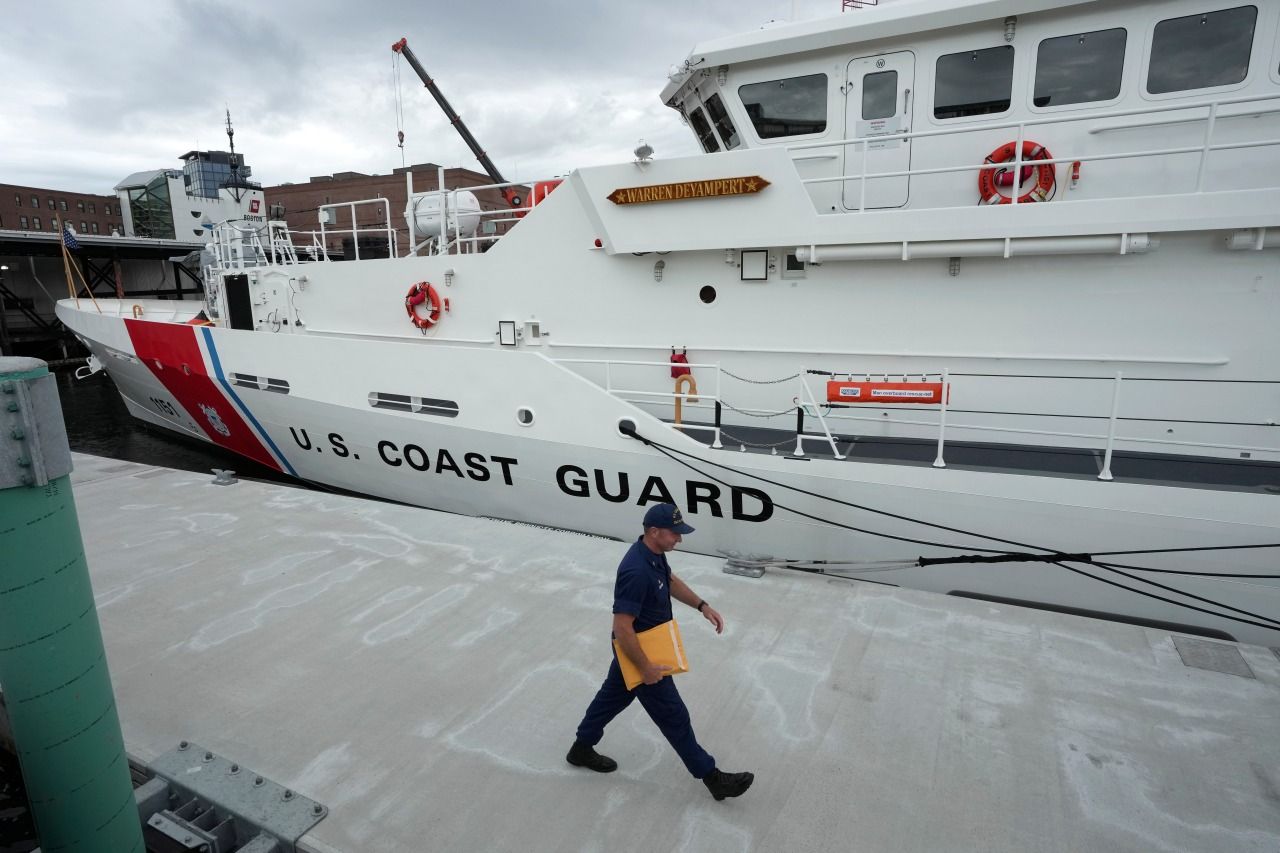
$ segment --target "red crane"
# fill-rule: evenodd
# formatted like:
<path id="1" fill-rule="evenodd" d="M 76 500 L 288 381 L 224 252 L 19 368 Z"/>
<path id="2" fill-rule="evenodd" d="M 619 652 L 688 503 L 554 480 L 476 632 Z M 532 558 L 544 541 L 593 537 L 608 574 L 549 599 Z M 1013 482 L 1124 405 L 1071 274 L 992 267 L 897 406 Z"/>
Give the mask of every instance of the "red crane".
<path id="1" fill-rule="evenodd" d="M 492 180 L 496 184 L 507 183 L 505 179 L 468 129 L 434 81 L 427 73 L 407 43 L 407 38 L 403 38 L 391 46 L 392 50 L 405 58 L 421 80 Z M 523 207 L 523 200 L 515 187 L 503 187 L 501 193 L 511 207 Z"/>

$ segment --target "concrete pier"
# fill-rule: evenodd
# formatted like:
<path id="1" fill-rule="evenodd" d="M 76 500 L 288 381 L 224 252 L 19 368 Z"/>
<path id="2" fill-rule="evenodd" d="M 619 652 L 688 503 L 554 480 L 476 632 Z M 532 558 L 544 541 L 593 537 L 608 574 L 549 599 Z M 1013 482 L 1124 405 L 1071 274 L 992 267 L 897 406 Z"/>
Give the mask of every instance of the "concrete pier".
<path id="1" fill-rule="evenodd" d="M 144 763 L 190 739 L 329 806 L 330 812 L 299 844 L 305 851 L 637 851 L 1129 851 L 1272 851 L 1280 848 L 1280 657 L 1269 648 L 1213 644 L 1206 659 L 1228 661 L 1238 674 L 1186 665 L 1205 649 L 1154 630 L 841 580 L 777 573 L 755 580 L 722 574 L 720 560 L 674 553 L 673 569 L 728 620 L 721 637 L 693 611 L 676 605 L 692 672 L 678 677 L 700 739 L 725 770 L 754 770 L 756 785 L 742 798 L 718 803 L 687 772 L 637 704 L 612 724 L 601 747 L 621 768 L 604 777 L 564 763 L 574 728 L 608 667 L 613 574 L 625 543 L 251 482 L 215 487 L 211 476 L 77 455 L 73 479 L 127 750 Z"/>

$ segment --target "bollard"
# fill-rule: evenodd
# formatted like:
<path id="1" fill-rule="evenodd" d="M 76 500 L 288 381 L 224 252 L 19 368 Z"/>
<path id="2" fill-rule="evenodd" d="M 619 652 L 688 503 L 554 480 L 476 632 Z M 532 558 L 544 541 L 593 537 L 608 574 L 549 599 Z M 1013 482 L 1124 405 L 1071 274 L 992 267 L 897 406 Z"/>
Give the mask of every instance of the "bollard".
<path id="1" fill-rule="evenodd" d="M 27 358 L 0 358 L 0 678 L 28 797 L 42 849 L 144 853 L 142 834 L 70 484 L 71 459 L 55 381 L 43 362 Z"/>

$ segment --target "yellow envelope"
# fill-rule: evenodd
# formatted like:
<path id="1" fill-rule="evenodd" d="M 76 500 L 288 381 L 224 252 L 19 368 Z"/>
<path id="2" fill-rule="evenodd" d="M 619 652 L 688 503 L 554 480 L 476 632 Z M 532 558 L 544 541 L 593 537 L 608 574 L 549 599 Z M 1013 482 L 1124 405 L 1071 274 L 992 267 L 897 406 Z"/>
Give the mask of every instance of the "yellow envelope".
<path id="1" fill-rule="evenodd" d="M 688 672 L 688 667 L 678 626 L 674 619 L 637 634 L 641 648 L 651 663 L 673 667 L 666 675 L 671 675 Z M 614 646 L 626 687 L 631 690 L 644 681 L 639 668 L 627 657 L 615 638 Z"/>

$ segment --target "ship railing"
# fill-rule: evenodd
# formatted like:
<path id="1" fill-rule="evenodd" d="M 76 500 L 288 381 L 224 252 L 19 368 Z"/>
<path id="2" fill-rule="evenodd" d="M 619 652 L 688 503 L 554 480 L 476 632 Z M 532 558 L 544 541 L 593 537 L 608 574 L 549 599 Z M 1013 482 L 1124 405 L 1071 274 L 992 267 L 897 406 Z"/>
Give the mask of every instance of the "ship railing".
<path id="1" fill-rule="evenodd" d="M 326 246 L 330 235 L 351 236 L 355 260 L 360 260 L 362 238 L 376 237 L 380 240 L 384 239 L 390 257 L 398 257 L 398 236 L 392 221 L 389 200 L 384 198 L 326 204 L 318 208 L 320 231 L 318 237 L 320 246 Z M 374 224 L 361 227 L 358 217 L 360 212 L 365 211 L 371 206 L 382 218 Z M 338 228 L 336 225 L 343 211 L 349 215 L 351 228 Z M 366 245 L 366 253 L 371 249 Z"/>
<path id="2" fill-rule="evenodd" d="M 436 184 L 443 189 L 415 194 L 412 183 L 412 173 L 406 173 L 407 197 L 413 200 L 413 209 L 406 218 L 409 230 L 410 257 L 422 251 L 435 255 L 477 253 L 501 238 L 505 232 L 499 226 L 518 222 L 535 207 L 534 193 L 539 185 L 561 181 L 560 177 L 526 181 L 514 181 L 449 188 L 445 186 L 444 168 L 440 167 Z M 515 187 L 526 193 L 523 203 L 519 207 L 462 212 L 458 203 L 458 195 L 463 192 L 500 191 Z M 437 227 L 419 232 L 416 222 L 417 207 L 426 199 L 437 199 L 437 209 L 442 211 Z M 469 236 L 464 235 L 461 222 L 464 217 L 477 217 L 480 233 Z"/>
<path id="3" fill-rule="evenodd" d="M 258 226 L 237 221 L 225 221 L 214 226 L 212 237 L 208 245 L 213 254 L 215 267 L 220 270 L 225 270 L 266 265 L 271 264 L 271 256 L 264 247 Z"/>
<path id="4" fill-rule="evenodd" d="M 936 130 L 908 131 L 786 146 L 788 152 L 848 146 L 861 150 L 861 168 L 857 173 L 802 179 L 803 185 L 859 181 L 859 202 L 857 213 L 866 211 L 867 182 L 876 179 L 932 175 L 989 170 L 1008 170 L 1012 175 L 1019 176 L 1023 165 L 1051 165 L 1147 158 L 1185 154 L 1200 154 L 1194 193 L 1204 193 L 1209 155 L 1214 152 L 1280 145 L 1280 137 L 1214 144 L 1212 140 L 1218 119 L 1249 117 L 1280 111 L 1280 107 L 1223 115 L 1220 109 L 1230 106 L 1280 100 L 1280 95 L 1275 93 L 1128 109 L 1080 113 L 998 123 L 983 123 Z M 1081 153 L 1044 159 L 1024 160 L 1022 151 L 1028 128 L 1177 112 L 1204 110 L 1206 114 L 1166 122 L 1182 124 L 1205 121 L 1205 132 L 1200 144 L 1107 153 Z M 970 133 L 985 133 L 1000 129 L 1016 130 L 1015 155 L 1013 160 L 995 164 L 987 162 L 952 166 L 873 172 L 867 172 L 868 155 L 872 145 Z M 1097 134 L 1113 130 L 1160 126 L 1166 121 L 1094 128 L 1088 133 Z M 1018 204 L 1018 192 L 1012 192 L 1009 204 Z"/>
<path id="5" fill-rule="evenodd" d="M 866 406 L 876 414 L 855 414 L 859 407 L 821 402 L 810 382 L 814 373 L 836 378 L 832 373 L 799 369 L 791 386 L 783 379 L 780 388 L 796 390 L 779 411 L 754 411 L 730 405 L 723 397 L 722 385 L 725 372 L 719 363 L 691 363 L 686 366 L 714 372 L 714 393 L 637 388 L 637 381 L 618 382 L 618 367 L 672 368 L 671 361 L 556 358 L 556 364 L 597 366 L 603 370 L 592 377 L 574 370 L 610 394 L 643 410 L 660 405 L 664 416 L 679 399 L 685 412 L 715 410 L 711 423 L 667 423 L 670 428 L 682 431 L 702 431 L 712 434 L 711 448 L 722 449 L 724 441 L 752 444 L 729 433 L 723 423 L 722 410 L 727 407 L 749 416 L 774 417 L 794 412 L 796 420 L 793 436 L 778 443 L 752 445 L 760 449 L 790 447 L 789 457 L 805 457 L 807 447 L 813 444 L 829 447 L 834 458 L 845 459 L 838 443 L 849 439 L 839 434 L 843 422 L 876 424 L 877 433 L 888 427 L 919 427 L 934 431 L 935 451 L 933 467 L 946 468 L 947 431 L 962 431 L 968 436 L 989 434 L 998 442 L 1000 437 L 1039 436 L 1072 439 L 1101 453 L 1102 463 L 1097 479 L 1112 481 L 1112 460 L 1116 445 L 1153 447 L 1153 452 L 1192 453 L 1199 451 L 1229 452 L 1247 460 L 1255 454 L 1280 454 L 1280 446 L 1262 446 L 1120 434 L 1124 423 L 1152 421 L 1149 412 L 1125 414 L 1122 408 L 1122 387 L 1154 383 L 1195 382 L 1197 387 L 1237 385 L 1238 381 L 1133 377 L 1126 378 L 1120 370 L 1108 376 L 1013 375 L 954 373 L 948 370 L 910 374 L 851 373 L 849 378 L 890 381 L 939 380 L 943 390 L 940 404 L 911 404 L 910 410 L 921 415 L 887 418 L 888 412 L 905 408 L 888 403 Z M 951 405 L 955 384 L 975 380 L 1084 381 L 1109 385 L 1107 409 L 1062 413 L 1020 412 L 982 412 L 991 415 L 1090 419 L 1107 423 L 1103 433 L 957 422 Z M 821 431 L 810 431 L 805 419 L 815 419 Z M 1280 391 L 1280 379 L 1264 383 Z M 1253 425 L 1276 427 L 1274 420 Z M 729 373 L 731 379 L 754 382 Z M 752 384 L 778 384 L 772 381 Z"/>

